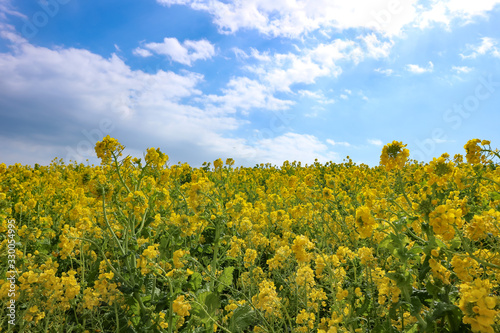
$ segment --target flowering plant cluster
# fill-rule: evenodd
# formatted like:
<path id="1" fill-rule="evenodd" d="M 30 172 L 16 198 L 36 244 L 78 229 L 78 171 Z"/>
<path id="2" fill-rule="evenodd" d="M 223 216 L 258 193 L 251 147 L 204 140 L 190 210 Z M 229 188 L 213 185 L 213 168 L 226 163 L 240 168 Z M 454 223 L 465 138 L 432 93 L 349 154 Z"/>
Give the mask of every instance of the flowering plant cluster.
<path id="1" fill-rule="evenodd" d="M 96 152 L 102 163 L 98 167 L 55 160 L 48 166 L 0 165 L 0 303 L 8 305 L 10 283 L 7 279 L 7 220 L 16 220 L 16 323 L 9 325 L 6 305 L 0 311 L 1 331 L 24 332 L 288 332 L 500 332 L 500 184 L 499 151 L 491 149 L 489 141 L 474 139 L 465 144 L 466 156 L 456 155 L 452 160 L 447 153 L 425 164 L 410 160 L 407 146 L 394 140 L 383 148 L 379 166 L 356 165 L 352 162 L 304 165 L 286 162 L 280 167 L 264 164 L 251 168 L 235 167 L 232 158 L 224 162 L 220 159 L 196 169 L 184 164 L 168 165 L 168 156 L 156 148 L 149 148 L 142 159 L 121 156 L 125 147 L 109 136 L 96 144 Z"/>

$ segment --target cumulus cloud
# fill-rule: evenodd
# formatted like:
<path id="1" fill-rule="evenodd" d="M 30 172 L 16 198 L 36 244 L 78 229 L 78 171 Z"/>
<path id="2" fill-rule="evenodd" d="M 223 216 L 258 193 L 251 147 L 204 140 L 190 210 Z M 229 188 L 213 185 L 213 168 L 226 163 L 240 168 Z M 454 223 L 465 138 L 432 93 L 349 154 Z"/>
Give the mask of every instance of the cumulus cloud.
<path id="1" fill-rule="evenodd" d="M 281 110 L 288 109 L 291 105 L 296 104 L 292 101 L 279 99 L 273 96 L 273 90 L 271 90 L 265 85 L 256 80 L 251 79 L 247 77 L 238 77 L 230 80 L 230 81 L 222 91 L 221 95 L 210 94 L 199 99 L 199 100 L 209 104 L 215 109 L 224 111 L 225 112 L 233 113 L 239 110 L 246 112 L 253 108 L 260 108 L 270 110 Z"/>
<path id="2" fill-rule="evenodd" d="M 93 145 L 105 135 L 112 134 L 125 144 L 139 152 L 152 145 L 166 144 L 171 158 L 191 162 L 205 158 L 210 158 L 221 148 L 241 147 L 236 157 L 248 148 L 243 140 L 227 138 L 226 134 L 238 128 L 243 123 L 226 113 L 214 112 L 185 102 L 186 97 L 190 99 L 204 95 L 197 87 L 203 80 L 203 75 L 183 70 L 181 74 L 159 70 L 152 74 L 137 70 L 133 70 L 114 54 L 106 58 L 83 49 L 57 47 L 53 49 L 35 46 L 21 39 L 20 43 L 11 45 L 12 51 L 0 54 L 0 77 L 9 79 L 0 80 L 0 127 L 0 139 L 7 144 L 0 147 L 1 162 L 10 163 L 22 161 L 48 164 L 50 160 L 36 160 L 40 154 L 31 153 L 33 147 L 45 147 L 45 157 L 49 155 L 76 160 L 83 163 L 87 157 L 95 161 Z M 15 159 L 20 156 L 28 156 L 30 160 Z M 102 121 L 108 122 L 103 129 Z M 207 141 L 212 148 L 207 150 Z M 12 147 L 17 147 L 15 153 Z"/>
<path id="3" fill-rule="evenodd" d="M 434 67 L 433 63 L 430 60 L 427 68 L 423 67 L 418 66 L 420 65 L 413 64 L 409 64 L 406 66 L 406 70 L 412 73 L 417 74 L 421 74 L 429 72 L 432 72 Z"/>
<path id="4" fill-rule="evenodd" d="M 163 43 L 147 43 L 141 48 L 139 47 L 134 50 L 134 54 L 144 57 L 152 56 L 152 52 L 160 55 L 164 55 L 168 57 L 173 61 L 190 66 L 191 66 L 194 61 L 199 60 L 204 60 L 212 58 L 215 54 L 215 49 L 213 44 L 206 40 L 193 41 L 189 40 L 185 40 L 182 44 L 175 38 L 164 38 Z"/>
<path id="5" fill-rule="evenodd" d="M 388 57 L 394 43 L 392 40 L 388 41 L 380 41 L 376 35 L 372 33 L 368 35 L 357 37 L 365 43 L 366 47 L 366 56 L 376 59 Z"/>
<path id="6" fill-rule="evenodd" d="M 257 143 L 259 148 L 255 149 L 255 153 L 262 163 L 270 163 L 276 165 L 281 166 L 283 162 L 287 160 L 290 162 L 295 161 L 299 161 L 303 163 L 312 164 L 317 158 L 320 163 L 324 163 L 330 161 L 335 162 L 339 162 L 339 155 L 335 152 L 328 151 L 328 146 L 323 143 L 316 137 L 312 135 L 289 132 L 272 138 L 261 139 Z"/>
<path id="7" fill-rule="evenodd" d="M 415 24 L 423 28 L 425 28 L 435 23 L 442 24 L 449 28 L 453 20 L 457 20 L 462 23 L 466 24 L 474 22 L 475 18 L 483 18 L 500 3 L 500 0 L 480 0 L 472 2 L 471 1 L 455 0 L 449 0 L 445 1 L 433 1 L 426 7 L 419 5 L 419 14 Z"/>
<path id="8" fill-rule="evenodd" d="M 416 25 L 423 29 L 437 23 L 449 27 L 453 20 L 458 20 L 463 23 L 472 23 L 476 17 L 484 17 L 499 4 L 500 0 L 479 0 L 474 2 L 459 0 L 430 1 L 424 5 L 421 1 L 415 0 L 404 1 L 366 0 L 339 1 L 321 0 L 312 1 L 304 0 L 277 1 L 261 0 L 232 1 L 214 0 L 157 0 L 158 3 L 165 5 L 182 5 L 189 6 L 193 9 L 208 12 L 213 18 L 214 22 L 222 33 L 233 33 L 242 29 L 255 29 L 263 34 L 275 37 L 283 37 L 296 38 L 315 31 L 328 35 L 330 30 L 360 29 L 368 29 L 388 36 L 401 35 L 406 27 Z"/>
<path id="9" fill-rule="evenodd" d="M 388 2 L 384 0 L 373 0 L 333 1 L 325 0 L 309 1 L 301 0 L 283 1 L 251 0 L 232 2 L 213 0 L 157 0 L 159 4 L 170 5 L 179 4 L 189 6 L 194 9 L 208 12 L 213 16 L 214 22 L 222 33 L 233 33 L 241 29 L 255 29 L 266 35 L 296 38 L 301 35 L 317 30 L 324 32 L 332 28 L 342 30 L 352 28 L 367 28 L 389 35 L 399 34 L 403 27 L 414 20 L 416 14 L 415 5 L 418 0 L 412 0 L 401 3 Z"/>

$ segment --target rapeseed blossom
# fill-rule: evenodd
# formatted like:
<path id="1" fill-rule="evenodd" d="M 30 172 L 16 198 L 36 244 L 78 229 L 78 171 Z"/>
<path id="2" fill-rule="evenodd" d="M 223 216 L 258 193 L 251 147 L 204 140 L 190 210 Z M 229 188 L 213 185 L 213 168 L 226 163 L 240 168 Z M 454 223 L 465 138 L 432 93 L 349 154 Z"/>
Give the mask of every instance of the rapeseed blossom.
<path id="1" fill-rule="evenodd" d="M 45 327 L 58 332 L 71 327 L 86 331 L 149 330 L 188 332 L 195 330 L 227 331 L 362 332 L 392 328 L 404 332 L 450 330 L 454 327 L 475 332 L 495 332 L 500 330 L 499 286 L 500 276 L 500 169 L 494 162 L 495 153 L 487 140 L 472 139 L 465 145 L 467 164 L 458 153 L 452 160 L 446 153 L 424 164 L 408 160 L 409 152 L 403 143 L 394 141 L 382 148 L 381 167 L 358 166 L 348 157 L 343 164 L 316 162 L 308 166 L 286 161 L 281 167 L 263 163 L 252 168 L 236 167 L 233 159 L 219 159 L 198 169 L 185 164 L 167 165 L 168 156 L 156 148 L 148 148 L 143 159 L 120 156 L 124 148 L 116 139 L 106 137 L 96 144 L 96 152 L 102 162 L 100 166 L 65 164 L 58 159 L 48 166 L 0 165 L 0 247 L 4 254 L 0 274 L 0 299 L 5 305 L 11 299 L 16 300 L 19 323 L 13 331 L 40 332 Z M 15 263 L 17 281 L 13 286 L 9 279 L 9 266 Z"/>

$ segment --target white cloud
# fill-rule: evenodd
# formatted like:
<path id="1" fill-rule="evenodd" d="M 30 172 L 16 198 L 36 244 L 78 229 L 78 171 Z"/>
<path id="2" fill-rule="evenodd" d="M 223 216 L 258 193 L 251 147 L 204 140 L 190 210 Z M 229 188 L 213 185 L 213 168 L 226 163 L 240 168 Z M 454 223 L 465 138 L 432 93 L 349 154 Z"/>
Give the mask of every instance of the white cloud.
<path id="1" fill-rule="evenodd" d="M 383 42 L 379 40 L 377 36 L 373 34 L 357 37 L 365 43 L 367 56 L 376 59 L 388 57 L 394 43 L 392 40 Z"/>
<path id="2" fill-rule="evenodd" d="M 408 64 L 406 67 L 407 71 L 408 71 L 415 74 L 421 74 L 429 72 L 432 72 L 434 67 L 433 63 L 430 61 L 429 60 L 429 65 L 427 68 L 421 67 L 418 65 L 412 64 Z"/>
<path id="3" fill-rule="evenodd" d="M 161 4 L 168 5 L 179 4 L 189 6 L 195 10 L 207 11 L 212 16 L 214 22 L 222 33 L 234 33 L 241 29 L 255 29 L 264 35 L 297 38 L 315 31 L 327 37 L 332 30 L 359 29 L 367 29 L 378 32 L 386 36 L 401 35 L 404 31 L 405 27 L 415 25 L 423 29 L 437 23 L 442 24 L 449 28 L 452 21 L 457 20 L 463 23 L 473 22 L 475 18 L 483 18 L 499 4 L 500 0 L 479 0 L 475 1 L 453 0 L 431 0 L 424 6 L 422 1 L 414 0 L 403 1 L 369 0 L 336 1 L 326 0 L 294 0 L 280 1 L 258 0 L 232 1 L 220 0 L 156 0 Z"/>
<path id="4" fill-rule="evenodd" d="M 0 20 L 7 20 L 7 16 L 13 16 L 24 19 L 27 19 L 27 16 L 18 11 L 12 4 L 12 0 L 0 0 Z"/>
<path id="5" fill-rule="evenodd" d="M 2 142 L 17 141 L 17 145 L 0 145 L 0 155 L 5 163 L 37 163 L 48 164 L 51 160 L 42 160 L 42 154 L 32 153 L 33 147 L 43 147 L 48 155 L 85 162 L 86 157 L 96 164 L 93 144 L 107 134 L 111 134 L 133 151 L 141 152 L 152 146 L 167 145 L 164 150 L 175 162 L 180 160 L 194 163 L 213 158 L 215 154 L 233 152 L 233 156 L 245 161 L 245 155 L 251 149 L 246 140 L 230 138 L 227 134 L 241 126 L 243 121 L 238 120 L 222 109 L 215 110 L 184 104 L 184 98 L 192 99 L 203 95 L 198 86 L 203 79 L 202 75 L 184 70 L 180 74 L 160 70 L 152 74 L 137 70 L 133 70 L 114 54 L 109 59 L 82 49 L 58 47 L 54 49 L 35 46 L 21 40 L 20 44 L 12 45 L 13 51 L 0 54 L 0 77 L 9 79 L 0 81 L 0 116 L 2 120 L 0 135 Z M 102 120 L 108 121 L 114 129 L 109 133 L 99 128 Z M 252 86 L 252 82 L 240 87 L 235 83 L 229 84 L 228 89 L 243 90 Z M 271 98 L 265 102 L 270 106 L 274 102 Z M 259 89 L 257 85 L 250 93 Z"/>
<path id="6" fill-rule="evenodd" d="M 246 77 L 239 77 L 230 80 L 225 89 L 222 89 L 222 95 L 208 95 L 201 98 L 199 100 L 212 105 L 211 109 L 229 113 L 233 113 L 239 110 L 246 112 L 253 108 L 258 108 L 270 110 L 282 110 L 287 109 L 295 103 L 293 101 L 277 99 L 273 95 L 273 91 L 266 86 L 259 82 Z"/>
<path id="7" fill-rule="evenodd" d="M 381 140 L 377 139 L 367 139 L 367 142 L 372 145 L 378 146 L 382 146 L 383 144 L 383 142 Z"/>
<path id="8" fill-rule="evenodd" d="M 327 139 L 326 142 L 331 145 L 334 146 L 339 146 L 350 147 L 351 145 L 351 144 L 347 142 L 344 142 L 340 141 L 342 142 L 331 140 L 332 139 Z"/>
<path id="9" fill-rule="evenodd" d="M 288 132 L 282 135 L 267 139 L 262 139 L 258 141 L 255 147 L 255 153 L 258 160 L 262 163 L 270 163 L 281 166 L 286 159 L 290 162 L 299 161 L 303 163 L 312 164 L 316 158 L 321 164 L 330 161 L 339 161 L 339 157 L 337 153 L 329 151 L 327 146 L 314 136 L 305 134 L 300 134 Z"/>
<path id="10" fill-rule="evenodd" d="M 308 90 L 299 90 L 298 92 L 301 96 L 316 100 L 321 104 L 331 104 L 335 103 L 335 100 L 326 97 L 322 91 L 317 91 L 313 92 Z"/>
<path id="11" fill-rule="evenodd" d="M 211 59 L 215 54 L 215 48 L 209 41 L 205 40 L 194 41 L 186 40 L 181 44 L 176 38 L 165 38 L 162 43 L 146 43 L 143 48 L 136 48 L 133 53 L 145 57 L 150 56 L 152 51 L 158 54 L 167 56 L 174 61 L 190 66 L 191 66 L 193 61 L 200 60 Z"/>
<path id="12" fill-rule="evenodd" d="M 480 44 L 476 45 L 467 45 L 467 49 L 471 51 L 468 55 L 461 54 L 462 59 L 472 58 L 473 59 L 477 57 L 477 56 L 489 54 L 495 57 L 500 57 L 500 52 L 498 48 L 497 49 L 498 40 L 490 37 L 483 37 Z"/>
<path id="13" fill-rule="evenodd" d="M 374 72 L 377 72 L 383 74 L 387 76 L 391 76 L 393 74 L 393 70 L 391 69 L 386 69 L 378 68 L 374 70 L 376 71 Z"/>
<path id="14" fill-rule="evenodd" d="M 341 93 L 340 98 L 346 100 L 348 99 L 348 96 L 344 94 L 342 94 Z"/>
<path id="15" fill-rule="evenodd" d="M 270 90 L 291 93 L 293 85 L 298 83 L 307 84 L 314 84 L 318 78 L 325 77 L 338 77 L 342 72 L 341 66 L 348 62 L 356 64 L 367 58 L 378 58 L 384 52 L 374 51 L 379 46 L 384 50 L 392 43 L 384 44 L 379 41 L 374 39 L 370 35 L 365 38 L 360 38 L 361 42 L 347 40 L 337 39 L 327 44 L 322 43 L 312 48 L 301 50 L 298 54 L 292 53 L 267 55 L 269 54 L 261 54 L 254 50 L 252 52 L 254 58 L 261 60 L 258 64 L 246 66 L 246 69 L 258 75 L 261 82 L 269 87 Z M 366 40 L 370 41 L 367 45 Z"/>
<path id="16" fill-rule="evenodd" d="M 468 73 L 472 71 L 473 69 L 473 68 L 465 66 L 452 66 L 452 70 L 459 74 L 462 73 Z"/>
<path id="17" fill-rule="evenodd" d="M 312 1 L 300 0 L 280 1 L 258 0 L 250 0 L 229 2 L 216 0 L 157 0 L 157 2 L 166 5 L 180 4 L 187 5 L 196 10 L 202 10 L 211 14 L 220 31 L 224 33 L 233 33 L 241 29 L 255 29 L 264 34 L 272 36 L 296 37 L 317 30 L 324 33 L 329 29 L 343 30 L 353 28 L 366 28 L 379 31 L 384 34 L 393 35 L 399 34 L 403 27 L 414 20 L 416 15 L 415 6 L 418 0 L 411 0 L 403 2 L 388 2 L 384 0 L 363 0 L 341 1 L 319 0 Z"/>
<path id="18" fill-rule="evenodd" d="M 137 48 L 133 50 L 133 54 L 136 55 L 143 57 L 149 57 L 153 55 L 150 51 L 142 48 L 137 47 L 139 48 Z"/>
<path id="19" fill-rule="evenodd" d="M 436 23 L 440 23 L 449 28 L 452 21 L 457 20 L 465 24 L 472 23 L 476 17 L 485 18 L 488 12 L 492 11 L 500 2 L 500 0 L 481 0 L 473 1 L 455 0 L 439 1 L 433 0 L 428 7 L 419 6 L 419 14 L 415 24 L 421 27 L 419 28 L 424 28 Z"/>

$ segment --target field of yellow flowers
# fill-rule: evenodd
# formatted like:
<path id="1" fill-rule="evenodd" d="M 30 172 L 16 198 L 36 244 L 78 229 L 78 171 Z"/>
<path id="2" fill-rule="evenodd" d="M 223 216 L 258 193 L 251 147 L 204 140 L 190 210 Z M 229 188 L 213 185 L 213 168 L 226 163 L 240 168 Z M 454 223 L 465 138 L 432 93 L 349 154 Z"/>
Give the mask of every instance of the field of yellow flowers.
<path id="1" fill-rule="evenodd" d="M 357 165 L 351 162 L 304 165 L 286 162 L 280 167 L 265 164 L 253 168 L 233 167 L 233 160 L 218 160 L 195 169 L 186 164 L 167 165 L 168 156 L 157 149 L 149 148 L 142 159 L 121 156 L 124 146 L 109 136 L 96 144 L 96 152 L 101 161 L 100 167 L 54 160 L 50 166 L 0 165 L 0 301 L 0 331 L 5 332 L 391 332 L 500 332 L 500 184 L 499 151 L 492 149 L 489 141 L 474 139 L 465 144 L 466 156 L 444 154 L 425 164 L 409 160 L 409 152 L 401 142 L 394 141 L 383 148 L 379 167 Z"/>

